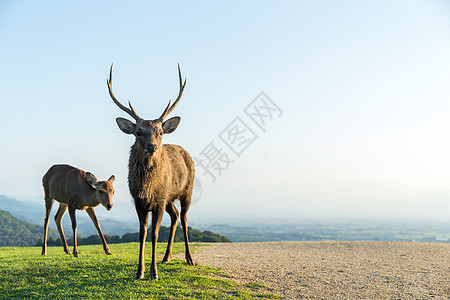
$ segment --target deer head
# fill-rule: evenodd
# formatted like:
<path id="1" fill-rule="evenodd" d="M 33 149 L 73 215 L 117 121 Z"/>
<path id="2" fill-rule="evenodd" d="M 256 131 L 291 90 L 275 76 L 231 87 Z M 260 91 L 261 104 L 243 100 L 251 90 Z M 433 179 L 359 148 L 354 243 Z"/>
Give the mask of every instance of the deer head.
<path id="1" fill-rule="evenodd" d="M 139 117 L 129 101 L 129 108 L 121 104 L 114 95 L 112 89 L 112 73 L 113 65 L 111 65 L 109 78 L 107 81 L 108 88 L 110 96 L 116 105 L 132 117 L 135 121 L 135 123 L 127 119 L 119 117 L 115 119 L 121 131 L 127 134 L 133 134 L 136 139 L 136 143 L 140 149 L 142 151 L 151 156 L 161 151 L 162 145 L 162 135 L 174 132 L 180 122 L 181 118 L 177 116 L 163 121 L 170 114 L 180 101 L 186 84 L 186 78 L 183 82 L 179 64 L 178 63 L 179 82 L 180 88 L 179 93 L 174 103 L 171 106 L 171 100 L 159 118 L 152 120 L 145 120 Z"/>
<path id="2" fill-rule="evenodd" d="M 95 175 L 89 172 L 86 172 L 86 180 L 90 187 L 96 190 L 95 199 L 101 204 L 109 211 L 113 208 L 112 200 L 114 192 L 113 184 L 115 180 L 115 176 L 113 175 L 106 181 L 98 181 Z"/>

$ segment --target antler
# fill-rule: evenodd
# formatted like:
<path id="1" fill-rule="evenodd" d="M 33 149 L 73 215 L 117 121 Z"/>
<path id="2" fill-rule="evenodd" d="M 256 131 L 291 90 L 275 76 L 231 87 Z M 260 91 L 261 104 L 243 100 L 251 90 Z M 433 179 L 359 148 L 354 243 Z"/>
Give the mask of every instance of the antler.
<path id="1" fill-rule="evenodd" d="M 177 105 L 181 98 L 186 84 L 186 79 L 185 79 L 183 84 L 182 77 L 179 63 L 178 65 L 179 79 L 180 90 L 176 100 L 175 101 L 172 106 L 170 105 L 171 103 L 170 99 L 169 102 L 166 108 L 163 112 L 161 116 L 159 118 L 161 121 L 165 119 L 173 110 Z"/>
<path id="2" fill-rule="evenodd" d="M 110 70 L 109 81 L 107 78 L 107 83 L 110 96 L 116 105 L 121 109 L 127 113 L 137 121 L 143 120 L 137 115 L 137 114 L 133 108 L 130 101 L 129 102 L 129 108 L 126 107 L 119 102 L 114 95 L 112 89 L 112 76 L 113 64 L 111 64 Z"/>

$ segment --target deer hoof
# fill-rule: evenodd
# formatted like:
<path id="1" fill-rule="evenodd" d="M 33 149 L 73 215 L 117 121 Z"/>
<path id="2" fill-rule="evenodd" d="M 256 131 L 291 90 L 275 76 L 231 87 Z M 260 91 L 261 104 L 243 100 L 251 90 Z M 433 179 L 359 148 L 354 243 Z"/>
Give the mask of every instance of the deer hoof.
<path id="1" fill-rule="evenodd" d="M 78 257 L 78 253 L 76 252 L 74 252 L 73 255 L 74 257 Z"/>
<path id="2" fill-rule="evenodd" d="M 144 279 L 144 274 L 136 274 L 134 278 L 136 280 L 140 280 Z"/>
<path id="3" fill-rule="evenodd" d="M 191 256 L 189 255 L 190 256 L 186 257 L 186 262 L 189 266 L 190 265 L 194 266 L 195 264 Z"/>
<path id="4" fill-rule="evenodd" d="M 158 281 L 158 275 L 154 275 L 150 277 L 151 280 L 154 281 L 152 280 Z"/>

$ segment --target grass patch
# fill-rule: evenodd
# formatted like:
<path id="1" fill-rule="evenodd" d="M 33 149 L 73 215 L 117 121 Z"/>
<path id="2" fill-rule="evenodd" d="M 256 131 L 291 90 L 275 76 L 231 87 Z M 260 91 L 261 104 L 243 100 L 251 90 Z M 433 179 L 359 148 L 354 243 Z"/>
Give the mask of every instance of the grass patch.
<path id="1" fill-rule="evenodd" d="M 138 281 L 133 279 L 136 271 L 138 258 L 138 243 L 110 244 L 113 255 L 109 256 L 104 254 L 101 245 L 79 246 L 79 258 L 64 253 L 62 247 L 49 247 L 47 256 L 41 256 L 41 247 L 8 247 L 0 248 L 0 298 L 5 299 L 258 299 L 279 298 L 273 294 L 264 293 L 268 289 L 258 285 L 250 286 L 242 285 L 230 280 L 218 277 L 214 274 L 222 274 L 219 270 L 206 266 L 188 266 L 183 260 L 174 260 L 167 264 L 160 264 L 165 248 L 165 243 L 158 244 L 157 250 L 160 255 L 158 262 L 159 281 L 152 281 L 148 278 Z M 146 256 L 147 276 L 150 269 L 150 254 L 151 244 L 146 244 Z M 184 252 L 184 243 L 174 243 L 173 254 Z M 192 243 L 191 249 L 194 250 L 201 245 Z"/>

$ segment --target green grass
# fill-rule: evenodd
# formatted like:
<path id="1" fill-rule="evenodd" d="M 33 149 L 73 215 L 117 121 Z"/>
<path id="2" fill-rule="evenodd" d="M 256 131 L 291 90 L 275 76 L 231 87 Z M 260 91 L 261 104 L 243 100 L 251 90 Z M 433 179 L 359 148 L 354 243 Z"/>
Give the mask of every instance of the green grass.
<path id="1" fill-rule="evenodd" d="M 64 253 L 62 247 L 49 247 L 47 256 L 41 256 L 41 247 L 8 247 L 0 248 L 0 299 L 257 299 L 278 298 L 274 295 L 267 293 L 267 288 L 259 285 L 242 285 L 228 279 L 217 269 L 206 266 L 188 266 L 183 260 L 173 260 L 167 264 L 160 264 L 162 255 L 159 255 L 158 264 L 159 281 L 153 281 L 149 279 L 151 245 L 147 242 L 146 249 L 146 256 L 147 278 L 143 280 L 134 280 L 138 257 L 138 243 L 110 244 L 113 255 L 109 256 L 105 255 L 101 245 L 79 246 L 79 258 Z M 184 252 L 184 243 L 174 243 L 173 254 Z M 157 253 L 164 254 L 166 243 L 159 243 Z M 191 249 L 195 250 L 201 244 L 192 244 Z M 193 255 L 195 261 L 195 251 Z"/>

